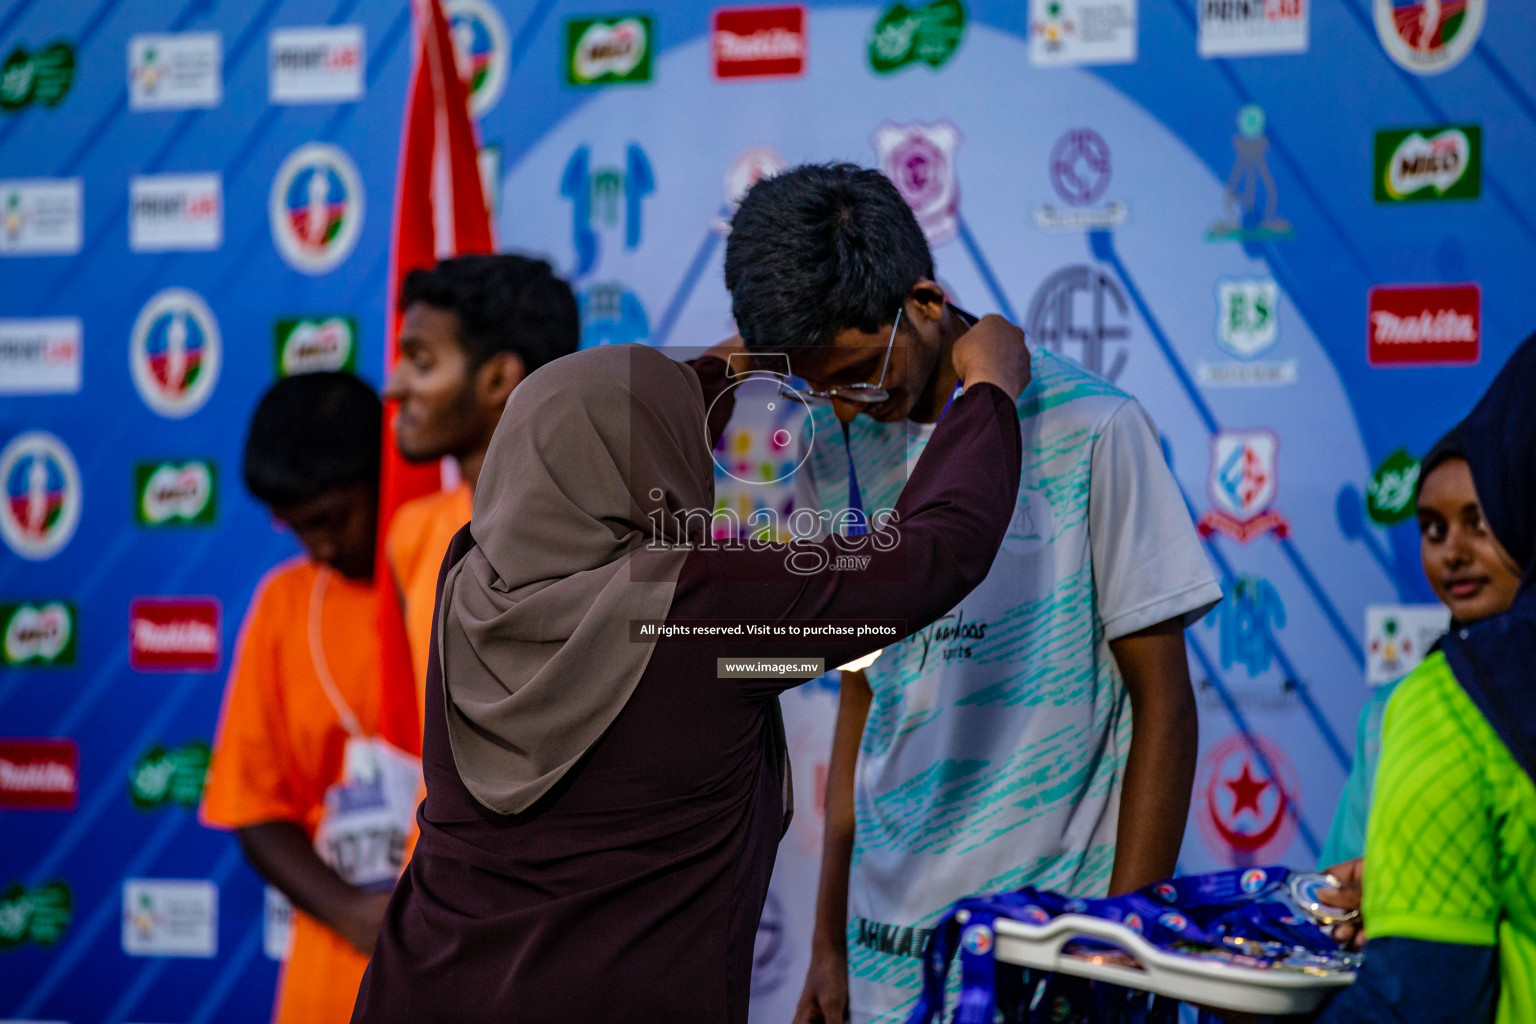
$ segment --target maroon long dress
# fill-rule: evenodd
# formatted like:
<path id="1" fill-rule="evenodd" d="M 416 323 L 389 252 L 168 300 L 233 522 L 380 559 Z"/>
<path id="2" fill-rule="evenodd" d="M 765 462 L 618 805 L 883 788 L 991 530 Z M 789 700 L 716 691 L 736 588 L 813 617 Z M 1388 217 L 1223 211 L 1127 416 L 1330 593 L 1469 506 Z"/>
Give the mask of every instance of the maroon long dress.
<path id="1" fill-rule="evenodd" d="M 717 657 L 821 657 L 829 667 L 872 652 L 881 642 L 813 640 L 771 643 L 660 641 L 632 696 L 606 733 L 556 787 L 525 813 L 505 817 L 480 806 L 460 781 L 449 747 L 436 637 L 428 675 L 423 764 L 427 794 L 419 813 L 421 840 L 392 898 L 354 1010 L 354 1024 L 493 1021 L 502 1024 L 745 1024 L 754 940 L 784 822 L 780 753 L 776 739 L 777 694 L 806 678 L 741 680 L 717 677 Z M 786 567 L 783 551 L 695 550 L 684 563 L 668 620 L 903 620 L 913 633 L 951 609 L 985 577 L 1007 528 L 1019 480 L 1021 445 L 1014 404 L 998 387 L 979 384 L 956 400 L 935 431 L 901 498 L 898 549 L 879 553 L 865 570 L 797 575 Z M 724 383 L 721 366 L 697 365 L 708 402 Z M 443 570 L 458 562 L 474 544 L 467 526 L 452 541 Z"/>

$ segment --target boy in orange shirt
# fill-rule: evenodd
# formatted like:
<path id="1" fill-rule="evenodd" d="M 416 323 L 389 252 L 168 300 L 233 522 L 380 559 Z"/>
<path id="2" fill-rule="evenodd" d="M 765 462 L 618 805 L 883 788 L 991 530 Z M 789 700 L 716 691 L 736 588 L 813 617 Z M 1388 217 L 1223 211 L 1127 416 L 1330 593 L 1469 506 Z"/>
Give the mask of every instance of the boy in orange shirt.
<path id="1" fill-rule="evenodd" d="M 425 703 L 425 679 L 438 572 L 450 539 L 471 517 L 473 492 L 488 445 L 509 396 L 520 381 L 546 362 L 575 351 L 581 335 L 578 308 L 570 288 L 544 261 L 513 254 L 463 256 L 444 260 L 430 270 L 414 270 L 404 280 L 399 301 L 403 316 L 396 359 L 384 396 L 399 402 L 395 439 L 401 455 L 411 462 L 431 462 L 450 455 L 458 462 L 460 486 L 402 504 L 390 522 L 385 554 L 402 603 L 420 709 Z"/>
<path id="2" fill-rule="evenodd" d="M 307 553 L 273 568 L 259 585 L 246 616 L 230 676 L 201 810 L 204 824 L 235 830 L 247 858 L 295 907 L 291 949 L 280 982 L 273 1019 L 281 1024 L 322 1024 L 348 1021 L 388 898 L 401 867 L 406 833 L 414 812 L 419 765 L 376 738 L 380 704 L 376 603 L 372 586 L 382 413 L 380 401 L 367 384 L 347 373 L 314 373 L 278 381 L 258 404 L 246 444 L 243 473 L 249 490 L 295 533 Z"/>

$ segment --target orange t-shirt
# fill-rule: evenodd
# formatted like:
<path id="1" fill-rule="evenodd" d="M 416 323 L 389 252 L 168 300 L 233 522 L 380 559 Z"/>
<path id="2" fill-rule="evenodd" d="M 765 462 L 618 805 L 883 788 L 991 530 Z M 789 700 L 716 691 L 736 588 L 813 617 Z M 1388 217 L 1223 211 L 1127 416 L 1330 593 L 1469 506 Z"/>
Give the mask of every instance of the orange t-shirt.
<path id="1" fill-rule="evenodd" d="M 404 605 L 404 619 L 418 695 L 417 710 L 424 710 L 426 678 L 438 574 L 450 541 L 456 532 L 470 521 L 473 501 L 469 486 L 462 484 L 455 489 L 431 494 L 404 503 L 394 513 L 386 537 L 386 557 Z"/>
<path id="2" fill-rule="evenodd" d="M 320 615 L 321 649 L 335 686 L 366 734 L 376 731 L 380 704 L 375 592 L 370 584 L 353 582 L 306 559 L 296 559 L 274 568 L 261 582 L 248 610 L 226 689 L 219 728 L 201 807 L 201 818 L 208 826 L 235 829 L 276 820 L 296 822 L 312 837 L 323 815 L 325 790 L 341 779 L 347 732 L 321 684 L 309 644 L 310 605 L 321 571 L 326 575 Z M 349 1021 L 367 960 L 335 931 L 294 908 L 291 951 L 280 978 L 273 1020 L 279 1024 L 324 1024 Z"/>

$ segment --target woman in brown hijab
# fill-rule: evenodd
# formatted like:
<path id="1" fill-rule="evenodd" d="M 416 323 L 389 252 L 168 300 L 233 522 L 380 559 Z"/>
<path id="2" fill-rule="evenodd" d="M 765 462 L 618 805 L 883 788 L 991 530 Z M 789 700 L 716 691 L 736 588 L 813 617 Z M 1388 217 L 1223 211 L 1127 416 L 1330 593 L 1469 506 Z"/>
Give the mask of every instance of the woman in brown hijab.
<path id="1" fill-rule="evenodd" d="M 518 386 L 496 431 L 477 487 L 473 519 L 451 543 L 440 578 L 425 724 L 420 841 L 389 907 L 354 1013 L 353 1022 L 497 1022 L 501 1024 L 735 1024 L 746 1021 L 754 937 L 787 813 L 784 745 L 776 695 L 809 677 L 720 679 L 716 658 L 796 656 L 838 664 L 870 653 L 889 640 L 808 639 L 757 644 L 633 637 L 634 622 L 900 620 L 914 633 L 949 610 L 985 577 L 1006 530 L 1016 497 L 1022 453 L 1014 401 L 1029 379 L 1022 332 L 991 317 L 956 343 L 955 360 L 969 384 L 937 426 L 900 499 L 894 550 L 859 549 L 873 559 L 862 572 L 795 573 L 781 544 L 746 551 L 677 545 L 713 506 L 712 440 L 729 416 L 726 367 L 717 357 L 682 365 L 643 345 L 583 351 L 547 364 Z M 823 544 L 833 557 L 851 544 L 835 536 Z"/>

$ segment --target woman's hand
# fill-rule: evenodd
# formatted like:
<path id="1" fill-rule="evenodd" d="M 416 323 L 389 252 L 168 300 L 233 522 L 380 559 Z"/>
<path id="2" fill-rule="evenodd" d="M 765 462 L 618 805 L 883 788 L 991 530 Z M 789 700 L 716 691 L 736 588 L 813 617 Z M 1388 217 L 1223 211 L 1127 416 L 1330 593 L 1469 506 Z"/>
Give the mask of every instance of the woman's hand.
<path id="1" fill-rule="evenodd" d="M 1030 358 L 1023 330 L 995 313 L 982 318 L 954 342 L 952 361 L 958 377 L 969 387 L 978 383 L 993 383 L 1015 400 L 1031 381 Z"/>
<path id="2" fill-rule="evenodd" d="M 1325 873 L 1339 880 L 1340 884 L 1337 888 L 1325 887 L 1317 890 L 1317 898 L 1328 905 L 1346 910 L 1361 910 L 1363 898 L 1363 858 L 1356 858 L 1325 869 Z M 1361 950 L 1366 940 L 1363 916 L 1334 926 L 1331 934 L 1341 947 L 1351 950 Z"/>

